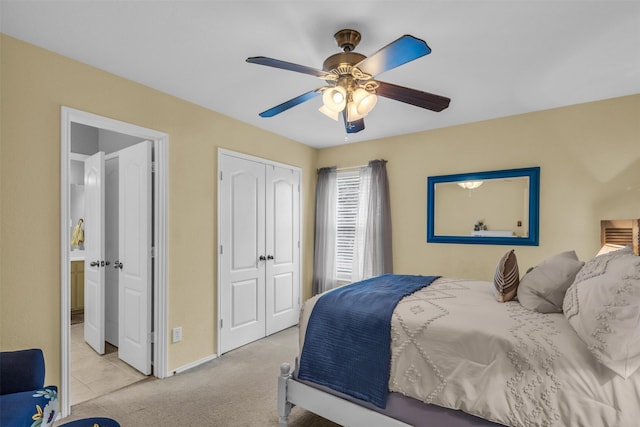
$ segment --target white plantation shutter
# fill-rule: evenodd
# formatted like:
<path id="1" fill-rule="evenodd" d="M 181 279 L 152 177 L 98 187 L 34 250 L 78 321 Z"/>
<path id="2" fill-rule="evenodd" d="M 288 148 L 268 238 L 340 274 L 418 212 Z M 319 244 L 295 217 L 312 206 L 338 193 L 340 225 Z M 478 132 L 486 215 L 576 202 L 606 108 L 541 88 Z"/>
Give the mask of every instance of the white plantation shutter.
<path id="1" fill-rule="evenodd" d="M 354 254 L 354 244 L 356 236 L 359 194 L 359 176 L 357 171 L 353 172 L 341 172 L 337 174 L 337 225 L 336 248 L 336 269 L 338 283 L 348 283 L 352 282 L 353 274 L 352 274 Z"/>

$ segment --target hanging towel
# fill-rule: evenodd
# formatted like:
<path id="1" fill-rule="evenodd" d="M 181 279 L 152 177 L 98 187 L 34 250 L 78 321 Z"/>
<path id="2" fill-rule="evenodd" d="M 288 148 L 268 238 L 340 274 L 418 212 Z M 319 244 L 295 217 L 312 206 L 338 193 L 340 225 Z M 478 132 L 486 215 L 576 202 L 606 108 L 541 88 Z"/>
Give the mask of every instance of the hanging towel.
<path id="1" fill-rule="evenodd" d="M 85 242 L 84 241 L 84 232 L 82 227 L 83 223 L 83 219 L 81 217 L 78 222 L 74 228 L 72 235 L 71 244 L 72 247 L 79 247 L 81 243 Z"/>

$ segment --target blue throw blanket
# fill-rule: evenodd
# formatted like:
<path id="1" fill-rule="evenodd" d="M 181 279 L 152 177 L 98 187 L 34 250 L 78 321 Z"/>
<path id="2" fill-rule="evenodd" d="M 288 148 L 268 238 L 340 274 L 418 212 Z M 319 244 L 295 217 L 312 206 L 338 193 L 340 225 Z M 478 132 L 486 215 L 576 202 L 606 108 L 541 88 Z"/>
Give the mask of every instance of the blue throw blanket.
<path id="1" fill-rule="evenodd" d="M 421 276 L 388 274 L 372 278 L 333 290 L 318 299 L 311 314 L 307 328 L 300 363 L 298 378 L 324 385 L 382 408 L 386 407 L 386 401 L 391 360 L 390 339 L 391 319 L 393 311 L 401 299 L 430 284 L 440 276 Z"/>

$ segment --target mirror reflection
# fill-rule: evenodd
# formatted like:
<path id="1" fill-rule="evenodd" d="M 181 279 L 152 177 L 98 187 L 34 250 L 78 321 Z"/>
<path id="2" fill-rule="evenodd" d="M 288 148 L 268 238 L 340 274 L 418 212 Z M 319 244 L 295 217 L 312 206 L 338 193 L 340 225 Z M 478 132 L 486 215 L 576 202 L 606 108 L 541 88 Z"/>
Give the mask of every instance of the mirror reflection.
<path id="1" fill-rule="evenodd" d="M 464 181 L 441 183 L 435 184 L 435 233 L 439 235 L 466 236 L 528 237 L 528 214 L 529 180 L 528 176 L 502 179 L 489 179 L 482 181 Z"/>

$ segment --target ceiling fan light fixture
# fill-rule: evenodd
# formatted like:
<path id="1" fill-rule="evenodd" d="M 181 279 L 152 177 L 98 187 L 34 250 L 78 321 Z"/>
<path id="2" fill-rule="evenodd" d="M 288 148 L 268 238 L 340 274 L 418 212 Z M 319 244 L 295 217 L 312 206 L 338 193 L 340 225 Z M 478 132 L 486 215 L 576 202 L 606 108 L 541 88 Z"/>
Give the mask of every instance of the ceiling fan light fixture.
<path id="1" fill-rule="evenodd" d="M 377 102 L 377 96 L 373 93 L 369 92 L 362 88 L 357 88 L 352 95 L 353 102 L 359 115 L 363 117 L 367 115 L 375 106 Z"/>
<path id="2" fill-rule="evenodd" d="M 344 87 L 340 86 L 336 86 L 324 90 L 323 97 L 323 103 L 326 108 L 337 113 L 341 112 L 345 108 L 347 99 L 347 93 Z"/>
<path id="3" fill-rule="evenodd" d="M 347 133 L 356 133 L 365 129 L 363 118 L 376 106 L 378 96 L 388 98 L 418 107 L 434 111 L 441 111 L 449 106 L 450 99 L 445 97 L 405 87 L 373 80 L 377 75 L 429 54 L 431 50 L 424 40 L 406 34 L 380 49 L 368 57 L 354 51 L 361 38 L 359 31 L 348 29 L 337 31 L 334 37 L 343 51 L 329 56 L 323 63 L 322 69 L 315 68 L 267 57 L 259 56 L 247 58 L 247 62 L 301 73 L 317 77 L 325 81 L 326 86 L 312 90 L 258 114 L 262 117 L 272 117 L 322 94 L 323 104 L 319 111 L 337 121 L 341 112 L 344 118 L 344 125 Z"/>
<path id="4" fill-rule="evenodd" d="M 336 121 L 338 121 L 339 117 L 339 113 L 338 111 L 334 111 L 326 106 L 327 105 L 322 105 L 319 109 L 320 113 L 321 112 L 330 118 Z"/>

